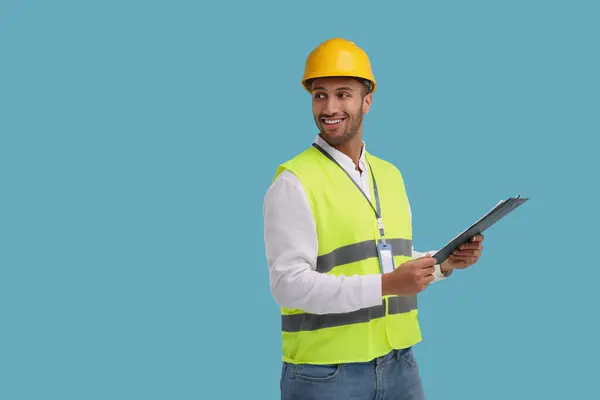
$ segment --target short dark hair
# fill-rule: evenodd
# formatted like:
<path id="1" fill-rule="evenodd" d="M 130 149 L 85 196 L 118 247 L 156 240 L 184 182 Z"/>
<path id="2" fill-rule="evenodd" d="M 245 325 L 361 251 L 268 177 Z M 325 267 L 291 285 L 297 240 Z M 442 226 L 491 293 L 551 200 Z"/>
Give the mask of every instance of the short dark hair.
<path id="1" fill-rule="evenodd" d="M 355 79 L 357 79 L 364 85 L 361 85 L 362 90 L 361 91 L 361 95 L 363 99 L 371 92 L 372 86 L 371 82 L 370 81 L 358 78 Z"/>
<path id="2" fill-rule="evenodd" d="M 363 89 L 362 94 L 363 98 L 372 91 L 373 86 L 371 81 L 361 78 L 354 78 L 356 79 L 361 83 L 363 84 Z"/>

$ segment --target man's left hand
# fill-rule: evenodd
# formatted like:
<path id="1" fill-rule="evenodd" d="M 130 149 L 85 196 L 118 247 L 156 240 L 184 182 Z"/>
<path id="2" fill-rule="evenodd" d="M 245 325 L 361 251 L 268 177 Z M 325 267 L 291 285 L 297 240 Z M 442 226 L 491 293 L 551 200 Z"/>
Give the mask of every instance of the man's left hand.
<path id="1" fill-rule="evenodd" d="M 484 235 L 480 234 L 473 237 L 470 242 L 462 245 L 450 255 L 448 259 L 441 265 L 441 271 L 446 272 L 453 269 L 464 269 L 476 263 L 481 256 L 483 248 L 482 243 L 484 239 Z"/>

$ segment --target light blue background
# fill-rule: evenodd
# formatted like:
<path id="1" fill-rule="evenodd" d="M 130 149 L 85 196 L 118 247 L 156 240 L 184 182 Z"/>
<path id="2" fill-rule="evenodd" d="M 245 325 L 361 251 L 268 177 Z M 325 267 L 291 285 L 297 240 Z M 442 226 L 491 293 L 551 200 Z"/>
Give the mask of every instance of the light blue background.
<path id="1" fill-rule="evenodd" d="M 353 40 L 370 54 L 379 87 L 364 127 L 368 150 L 395 163 L 403 172 L 413 209 L 415 246 L 420 252 L 438 248 L 504 197 L 520 194 L 532 200 L 488 232 L 480 264 L 428 289 L 420 298 L 424 342 L 416 349 L 429 399 L 550 399 L 597 398 L 598 319 L 596 242 L 600 81 L 598 2 L 589 1 L 483 1 L 376 2 L 224 2 L 160 1 L 2 1 L 0 5 L 0 399 L 205 399 L 278 398 L 281 351 L 278 308 L 270 294 L 263 239 L 262 200 L 278 164 L 309 146 L 316 132 L 307 95 L 299 85 L 306 55 L 323 39 L 340 36 Z"/>

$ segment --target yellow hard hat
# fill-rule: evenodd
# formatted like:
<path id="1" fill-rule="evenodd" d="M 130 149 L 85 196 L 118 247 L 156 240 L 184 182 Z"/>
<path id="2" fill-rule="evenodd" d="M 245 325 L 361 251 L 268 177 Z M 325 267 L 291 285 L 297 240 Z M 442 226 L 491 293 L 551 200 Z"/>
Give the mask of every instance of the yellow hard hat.
<path id="1" fill-rule="evenodd" d="M 310 93 L 310 80 L 323 77 L 353 77 L 363 79 L 370 89 L 370 93 L 374 92 L 376 88 L 376 82 L 374 77 L 369 59 L 365 51 L 359 47 L 354 42 L 339 38 L 333 38 L 322 43 L 309 54 L 306 61 L 302 84 Z"/>

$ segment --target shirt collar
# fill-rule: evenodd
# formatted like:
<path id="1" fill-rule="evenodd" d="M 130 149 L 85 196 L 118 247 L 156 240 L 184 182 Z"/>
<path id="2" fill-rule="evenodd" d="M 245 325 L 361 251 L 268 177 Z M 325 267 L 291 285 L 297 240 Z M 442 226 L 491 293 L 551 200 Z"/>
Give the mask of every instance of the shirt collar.
<path id="1" fill-rule="evenodd" d="M 317 135 L 314 142 L 324 149 L 327 153 L 331 155 L 343 168 L 350 171 L 355 170 L 356 166 L 350 157 L 336 149 L 330 145 L 319 135 Z M 363 140 L 362 144 L 363 146 L 359 160 L 359 167 L 363 172 L 367 171 L 367 167 L 365 159 L 366 146 Z"/>

